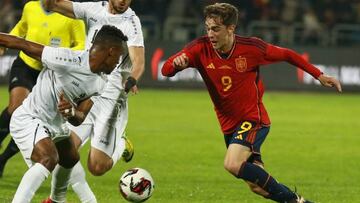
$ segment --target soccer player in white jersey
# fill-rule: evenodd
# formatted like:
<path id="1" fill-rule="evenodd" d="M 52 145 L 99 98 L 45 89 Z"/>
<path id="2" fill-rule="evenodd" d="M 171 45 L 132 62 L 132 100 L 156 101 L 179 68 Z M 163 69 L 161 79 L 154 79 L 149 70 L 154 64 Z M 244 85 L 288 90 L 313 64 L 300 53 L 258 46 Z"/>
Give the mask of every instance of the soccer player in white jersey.
<path id="1" fill-rule="evenodd" d="M 124 150 L 128 140 L 123 136 L 128 118 L 127 93 L 131 89 L 132 93 L 137 93 L 136 81 L 140 78 L 144 70 L 144 44 L 140 21 L 133 10 L 129 6 L 132 0 L 109 0 L 109 2 L 94 2 L 78 3 L 65 0 L 46 0 L 45 5 L 50 10 L 58 12 L 69 17 L 83 19 L 86 23 L 88 31 L 87 44 L 88 48 L 91 44 L 93 39 L 101 25 L 108 23 L 121 29 L 128 38 L 127 44 L 128 50 L 128 55 L 123 55 L 119 62 L 119 66 L 111 73 L 106 84 L 104 91 L 101 96 L 92 98 L 94 104 L 88 116 L 82 125 L 78 127 L 70 127 L 74 134 L 79 138 L 75 144 L 80 147 L 90 136 L 91 142 L 91 148 L 89 153 L 88 168 L 92 174 L 97 176 L 102 175 L 111 169 L 122 155 L 127 162 L 131 159 L 133 153 L 128 153 L 128 150 Z M 85 174 L 79 162 L 74 168 L 71 176 L 70 183 L 82 202 L 96 202 L 90 189 L 86 187 Z M 52 191 L 50 197 L 47 202 L 55 201 L 58 202 L 64 201 L 64 194 L 59 193 L 57 188 L 52 187 Z M 53 179 L 53 185 L 56 185 L 57 180 Z M 84 185 L 83 190 L 79 187 Z"/>
<path id="2" fill-rule="evenodd" d="M 67 187 L 71 168 L 79 161 L 79 155 L 68 130 L 65 124 L 66 121 L 76 126 L 80 125 L 84 120 L 92 105 L 91 96 L 96 94 L 102 90 L 104 82 L 99 73 L 111 73 L 116 66 L 120 57 L 123 53 L 127 38 L 120 30 L 113 26 L 106 25 L 99 30 L 89 51 L 75 51 L 65 48 L 53 48 L 45 46 L 0 32 L 0 46 L 20 50 L 32 57 L 43 62 L 44 68 L 39 74 L 37 82 L 32 91 L 20 107 L 14 111 L 10 124 L 10 132 L 21 152 L 29 168 L 21 180 L 12 202 L 17 203 L 25 203 L 30 202 L 35 193 L 58 163 L 62 169 L 58 177 L 58 187 Z"/>

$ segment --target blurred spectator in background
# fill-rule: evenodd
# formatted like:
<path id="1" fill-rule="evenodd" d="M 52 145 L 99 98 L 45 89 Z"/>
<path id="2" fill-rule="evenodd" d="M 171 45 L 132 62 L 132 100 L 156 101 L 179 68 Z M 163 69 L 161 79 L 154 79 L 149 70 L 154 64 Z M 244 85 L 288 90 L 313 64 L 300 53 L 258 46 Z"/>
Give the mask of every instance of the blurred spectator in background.
<path id="1" fill-rule="evenodd" d="M 14 26 L 16 21 L 15 20 L 16 15 L 15 14 L 16 12 L 14 8 L 13 7 L 12 0 L 3 0 L 1 1 L 0 2 L 0 20 L 1 18 L 0 25 L 0 31 L 5 32 L 6 32 Z"/>
<path id="2" fill-rule="evenodd" d="M 331 35 L 336 25 L 343 24 L 350 24 L 352 34 L 345 34 L 348 39 L 358 41 L 359 33 L 356 28 L 360 22 L 360 0 L 257 0 L 204 0 L 200 1 L 184 0 L 138 0 L 133 2 L 133 6 L 139 16 L 142 16 L 143 31 L 145 39 L 150 40 L 157 39 L 179 41 L 187 41 L 205 33 L 202 27 L 201 18 L 201 10 L 207 5 L 217 2 L 221 2 L 233 4 L 239 9 L 239 20 L 240 24 L 236 32 L 243 35 L 254 35 L 260 37 L 269 42 L 275 42 L 281 44 L 317 44 L 329 45 Z M 7 32 L 17 22 L 23 6 L 26 0 L 0 0 L 0 31 Z M 77 2 L 90 1 L 101 1 L 99 0 L 72 0 Z M 348 32 L 345 30 L 335 31 L 338 32 Z M 254 24 L 260 26 L 254 28 Z M 319 36 L 321 31 L 321 39 Z"/>
<path id="3" fill-rule="evenodd" d="M 303 16 L 304 32 L 303 31 L 302 42 L 304 44 L 314 44 L 319 42 L 322 34 L 322 27 L 317 16 L 316 15 L 315 11 L 310 7 L 308 8 L 307 8 Z"/>
<path id="4" fill-rule="evenodd" d="M 281 13 L 281 20 L 283 24 L 281 28 L 280 35 L 280 44 L 290 44 L 292 43 L 291 38 L 294 35 L 293 30 L 291 26 L 292 25 L 295 23 L 300 2 L 296 0 L 287 0 L 283 2 L 284 4 L 284 6 Z"/>

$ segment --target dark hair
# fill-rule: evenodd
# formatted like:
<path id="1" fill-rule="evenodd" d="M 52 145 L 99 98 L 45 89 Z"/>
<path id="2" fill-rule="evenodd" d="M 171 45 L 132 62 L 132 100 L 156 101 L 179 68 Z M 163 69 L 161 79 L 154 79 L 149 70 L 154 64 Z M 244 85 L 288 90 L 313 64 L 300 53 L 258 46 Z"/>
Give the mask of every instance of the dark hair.
<path id="1" fill-rule="evenodd" d="M 102 44 L 106 43 L 122 45 L 122 43 L 127 41 L 128 40 L 127 36 L 125 36 L 121 30 L 114 26 L 110 25 L 103 25 L 96 35 L 94 40 L 94 44 Z"/>
<path id="2" fill-rule="evenodd" d="M 238 21 L 239 12 L 237 8 L 234 6 L 230 4 L 226 3 L 214 3 L 216 4 L 209 5 L 204 8 L 204 13 L 205 19 L 208 18 L 220 18 L 220 19 L 224 25 L 228 26 L 229 25 L 237 25 Z"/>

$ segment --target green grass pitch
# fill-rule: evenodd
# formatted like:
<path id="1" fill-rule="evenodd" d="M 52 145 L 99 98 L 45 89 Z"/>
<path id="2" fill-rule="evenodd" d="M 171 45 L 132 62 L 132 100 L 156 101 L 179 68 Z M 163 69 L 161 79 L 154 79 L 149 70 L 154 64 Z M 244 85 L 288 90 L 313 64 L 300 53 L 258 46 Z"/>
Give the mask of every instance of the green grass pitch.
<path id="1" fill-rule="evenodd" d="M 158 203 L 187 203 L 191 202 L 216 203 L 256 203 L 269 201 L 253 194 L 242 181 L 234 178 L 223 169 L 223 159 L 226 150 L 221 132 L 209 97 L 206 91 L 153 90 L 143 89 L 139 95 L 131 96 L 129 103 L 130 113 L 127 133 L 135 146 L 135 155 L 133 161 L 127 164 L 121 161 L 108 173 L 101 177 L 95 177 L 88 174 L 87 179 L 97 198 L 99 203 L 116 202 L 125 202 L 118 192 L 118 179 L 126 169 L 133 167 L 143 167 L 151 173 L 157 186 L 149 202 Z M 318 203 L 360 202 L 360 94 L 354 94 L 285 93 L 267 92 L 264 97 L 264 101 L 272 121 L 271 131 L 262 148 L 263 159 L 267 170 L 279 181 L 293 188 L 297 187 L 299 193 Z M 14 194 L 18 184 L 27 168 L 19 153 L 13 159 L 9 161 L 4 173 L 4 177 L 0 179 L 0 202 L 9 202 Z M 39 202 L 49 195 L 50 183 L 49 178 L 37 192 L 33 202 Z M 3 87 L 0 90 L 0 110 L 4 108 L 8 100 L 7 88 Z M 81 152 L 81 163 L 86 164 L 88 145 Z M 70 190 L 68 194 L 68 202 L 78 202 L 77 196 Z M 7 139 L 3 145 L 7 144 Z"/>

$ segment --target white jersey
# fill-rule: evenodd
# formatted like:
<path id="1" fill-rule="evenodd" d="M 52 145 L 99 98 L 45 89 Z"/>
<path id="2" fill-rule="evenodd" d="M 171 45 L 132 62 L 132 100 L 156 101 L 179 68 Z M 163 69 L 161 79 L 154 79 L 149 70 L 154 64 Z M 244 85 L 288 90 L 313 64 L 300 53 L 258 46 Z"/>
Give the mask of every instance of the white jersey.
<path id="1" fill-rule="evenodd" d="M 97 74 L 91 72 L 89 64 L 89 55 L 88 51 L 75 51 L 65 48 L 59 48 L 45 47 L 42 54 L 42 60 L 44 68 L 39 75 L 36 84 L 33 88 L 32 91 L 22 104 L 27 114 L 44 122 L 47 123 L 50 131 L 53 136 L 64 133 L 63 124 L 66 122 L 57 109 L 57 106 L 61 92 L 64 92 L 66 98 L 75 105 L 81 101 L 88 98 L 93 95 L 97 94 L 104 88 L 104 80 Z"/>
<path id="2" fill-rule="evenodd" d="M 109 4 L 105 1 L 100 2 L 82 2 L 84 3 L 73 2 L 73 8 L 76 18 L 83 19 L 85 22 L 88 30 L 86 44 L 87 48 L 91 47 L 92 42 L 96 35 L 103 25 L 111 25 L 115 26 L 119 29 L 128 37 L 127 46 L 129 47 L 133 46 L 140 47 L 144 47 L 144 41 L 140 21 L 138 17 L 130 7 L 122 14 L 113 14 L 109 13 Z M 109 76 L 104 90 L 101 96 L 107 98 L 118 100 L 123 100 L 127 98 L 127 96 L 123 90 L 124 89 L 123 84 L 130 74 L 132 66 L 129 54 L 125 54 L 120 57 L 119 64 Z"/>

